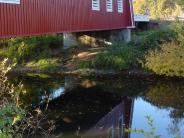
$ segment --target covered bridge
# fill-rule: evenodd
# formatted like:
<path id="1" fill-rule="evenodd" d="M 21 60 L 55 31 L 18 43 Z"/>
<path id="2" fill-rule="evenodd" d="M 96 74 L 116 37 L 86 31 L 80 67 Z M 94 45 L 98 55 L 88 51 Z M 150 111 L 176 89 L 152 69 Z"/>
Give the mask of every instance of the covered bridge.
<path id="1" fill-rule="evenodd" d="M 26 36 L 47 34 L 58 33 L 82 32 L 87 31 L 99 31 L 104 30 L 125 29 L 134 27 L 133 14 L 132 4 L 132 0 L 0 0 L 0 38 L 7 38 L 21 36 Z"/>

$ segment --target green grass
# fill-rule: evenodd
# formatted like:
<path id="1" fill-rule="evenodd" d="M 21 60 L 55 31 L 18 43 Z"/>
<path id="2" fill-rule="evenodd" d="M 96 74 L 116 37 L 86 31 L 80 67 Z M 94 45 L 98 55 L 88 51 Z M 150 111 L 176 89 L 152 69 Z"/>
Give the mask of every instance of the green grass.
<path id="1" fill-rule="evenodd" d="M 136 48 L 125 44 L 118 44 L 110 47 L 104 52 L 98 55 L 97 56 L 94 60 L 90 61 L 85 61 L 80 64 L 80 67 L 83 68 L 90 68 L 105 69 L 115 69 L 119 70 L 133 68 L 136 66 L 137 66 L 137 61 L 136 57 L 139 57 L 140 55 L 139 51 L 136 50 Z"/>
<path id="2" fill-rule="evenodd" d="M 31 62 L 26 63 L 25 67 L 32 68 L 36 68 L 46 70 L 50 70 L 51 71 L 56 70 L 60 68 L 59 60 L 57 59 L 50 58 L 48 59 L 44 59 L 29 61 Z"/>
<path id="3" fill-rule="evenodd" d="M 43 79 L 47 79 L 53 77 L 47 74 L 41 73 L 27 73 L 26 75 L 30 77 L 40 78 Z"/>
<path id="4" fill-rule="evenodd" d="M 85 61 L 81 62 L 80 67 L 81 68 L 91 68 L 104 69 L 102 68 L 119 70 L 128 69 L 132 69 L 141 67 L 139 61 L 143 59 L 145 54 L 151 49 L 155 49 L 155 48 L 159 47 L 160 44 L 174 40 L 175 40 L 174 34 L 176 34 L 171 29 L 165 30 L 166 29 L 162 30 L 163 29 L 156 31 L 150 31 L 138 33 L 134 35 L 133 39 L 130 43 L 126 44 L 124 43 L 114 44 L 114 45 L 107 48 L 105 52 L 100 54 L 94 59 L 90 61 Z"/>

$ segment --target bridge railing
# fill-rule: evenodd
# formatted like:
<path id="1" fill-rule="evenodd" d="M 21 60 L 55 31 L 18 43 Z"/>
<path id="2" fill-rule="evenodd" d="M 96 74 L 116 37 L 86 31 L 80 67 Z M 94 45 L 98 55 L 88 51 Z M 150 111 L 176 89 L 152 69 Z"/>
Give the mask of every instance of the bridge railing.
<path id="1" fill-rule="evenodd" d="M 137 22 L 149 22 L 150 20 L 149 16 L 147 15 L 135 14 L 134 17 L 134 21 Z"/>

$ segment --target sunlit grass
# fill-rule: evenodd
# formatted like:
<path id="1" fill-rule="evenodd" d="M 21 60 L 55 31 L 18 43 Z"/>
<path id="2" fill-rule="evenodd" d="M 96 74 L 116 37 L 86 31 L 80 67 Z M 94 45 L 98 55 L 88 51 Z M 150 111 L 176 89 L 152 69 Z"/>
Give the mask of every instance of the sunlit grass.
<path id="1" fill-rule="evenodd" d="M 31 62 L 26 63 L 25 67 L 32 68 L 36 68 L 48 70 L 54 70 L 59 68 L 60 67 L 59 60 L 56 58 L 51 58 L 47 59 L 43 59 L 30 61 Z"/>

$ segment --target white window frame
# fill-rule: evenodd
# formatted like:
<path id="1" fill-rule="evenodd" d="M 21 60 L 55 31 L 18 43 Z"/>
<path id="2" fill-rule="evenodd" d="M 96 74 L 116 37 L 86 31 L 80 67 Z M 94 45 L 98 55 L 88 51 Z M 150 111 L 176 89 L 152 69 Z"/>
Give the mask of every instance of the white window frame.
<path id="1" fill-rule="evenodd" d="M 113 12 L 113 0 L 106 0 L 106 11 L 109 12 Z"/>
<path id="2" fill-rule="evenodd" d="M 95 11 L 100 11 L 100 0 L 92 0 L 92 10 Z"/>
<path id="3" fill-rule="evenodd" d="M 20 0 L 0 0 L 0 3 L 4 3 L 13 4 L 20 4 Z"/>
<path id="4" fill-rule="evenodd" d="M 124 0 L 117 0 L 118 9 L 118 13 L 123 13 L 124 7 Z"/>

